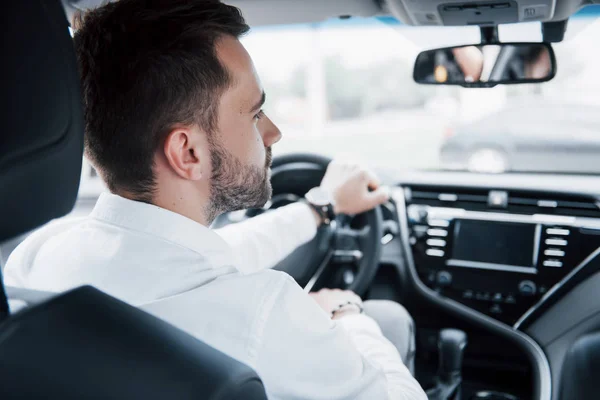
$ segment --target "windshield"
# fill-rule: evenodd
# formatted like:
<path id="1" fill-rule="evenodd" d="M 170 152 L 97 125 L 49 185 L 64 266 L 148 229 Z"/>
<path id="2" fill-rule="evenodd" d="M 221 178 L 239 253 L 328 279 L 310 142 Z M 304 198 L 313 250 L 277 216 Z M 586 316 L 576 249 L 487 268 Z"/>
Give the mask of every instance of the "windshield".
<path id="1" fill-rule="evenodd" d="M 554 45 L 558 66 L 556 78 L 550 82 L 540 84 L 499 86 L 489 89 L 468 89 L 455 86 L 418 85 L 412 79 L 413 64 L 420 51 L 438 47 L 477 43 L 481 37 L 477 27 L 419 27 L 403 25 L 390 18 L 356 18 L 301 25 L 256 27 L 242 40 L 254 61 L 267 95 L 265 111 L 283 132 L 283 139 L 273 147 L 274 155 L 296 152 L 309 152 L 352 159 L 374 167 L 390 167 L 396 169 L 465 170 L 476 172 L 508 172 L 523 171 L 565 173 L 600 173 L 600 54 L 597 43 L 600 33 L 599 7 L 586 7 L 583 12 L 570 19 L 565 41 Z M 501 41 L 541 41 L 540 23 L 500 26 Z M 95 196 L 105 187 L 85 160 L 79 195 Z"/>
<path id="2" fill-rule="evenodd" d="M 374 165 L 413 169 L 455 169 L 479 172 L 529 171 L 600 173 L 600 84 L 598 40 L 600 27 L 592 9 L 571 19 L 564 43 L 554 44 L 558 66 L 556 78 L 549 83 L 505 86 L 485 89 L 468 89 L 460 87 L 417 85 L 412 78 L 414 60 L 420 51 L 437 47 L 476 43 L 481 39 L 478 27 L 419 27 L 403 25 L 390 18 L 337 20 L 307 25 L 256 27 L 243 41 L 254 60 L 267 95 L 266 112 L 283 131 L 283 138 L 274 148 L 274 155 L 292 152 L 318 152 L 333 156 L 344 156 Z M 500 39 L 505 42 L 542 41 L 540 23 L 500 26 Z"/>

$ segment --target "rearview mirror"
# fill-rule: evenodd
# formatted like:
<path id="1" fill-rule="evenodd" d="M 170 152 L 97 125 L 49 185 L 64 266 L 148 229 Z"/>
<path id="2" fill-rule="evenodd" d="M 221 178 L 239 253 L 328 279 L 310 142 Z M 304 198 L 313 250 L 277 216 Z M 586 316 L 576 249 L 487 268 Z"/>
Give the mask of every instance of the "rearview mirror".
<path id="1" fill-rule="evenodd" d="M 546 43 L 499 43 L 488 45 L 475 45 L 452 47 L 430 50 L 420 53 L 416 60 L 413 77 L 416 82 L 424 84 L 457 85 L 468 87 L 492 87 L 498 84 L 509 84 L 543 82 L 551 80 L 556 75 L 556 62 L 554 52 L 550 44 Z"/>

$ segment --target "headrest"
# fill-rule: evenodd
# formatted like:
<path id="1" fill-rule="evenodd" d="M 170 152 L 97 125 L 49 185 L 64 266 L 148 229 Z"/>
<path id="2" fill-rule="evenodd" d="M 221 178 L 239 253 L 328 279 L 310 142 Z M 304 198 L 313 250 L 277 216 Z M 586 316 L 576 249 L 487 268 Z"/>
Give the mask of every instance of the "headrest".
<path id="1" fill-rule="evenodd" d="M 65 15 L 60 0 L 41 0 L 19 1 L 3 1 L 0 11 L 2 69 L 1 80 L 0 127 L 0 242 L 32 229 L 54 218 L 62 216 L 71 210 L 76 199 L 80 179 L 83 150 L 83 119 L 80 87 L 74 50 Z"/>

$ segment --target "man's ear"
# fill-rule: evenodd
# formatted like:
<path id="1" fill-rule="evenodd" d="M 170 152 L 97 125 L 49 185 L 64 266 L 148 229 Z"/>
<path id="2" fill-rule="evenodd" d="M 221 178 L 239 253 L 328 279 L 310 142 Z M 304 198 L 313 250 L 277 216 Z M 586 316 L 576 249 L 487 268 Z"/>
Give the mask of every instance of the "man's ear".
<path id="1" fill-rule="evenodd" d="M 201 137 L 202 133 L 196 127 L 177 126 L 168 135 L 165 140 L 163 148 L 165 156 L 169 164 L 175 173 L 181 177 L 188 180 L 201 180 L 203 173 L 202 169 L 201 156 L 202 142 Z"/>

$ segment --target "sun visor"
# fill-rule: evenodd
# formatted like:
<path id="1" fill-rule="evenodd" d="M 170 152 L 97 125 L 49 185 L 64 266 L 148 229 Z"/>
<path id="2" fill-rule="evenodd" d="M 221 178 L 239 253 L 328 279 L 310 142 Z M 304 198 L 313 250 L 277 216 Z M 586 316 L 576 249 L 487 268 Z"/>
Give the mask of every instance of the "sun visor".
<path id="1" fill-rule="evenodd" d="M 511 23 L 553 20 L 556 0 L 507 0 L 485 1 L 413 0 L 386 0 L 387 5 L 392 13 L 400 20 L 411 25 L 450 26 L 481 25 L 494 25 Z"/>

